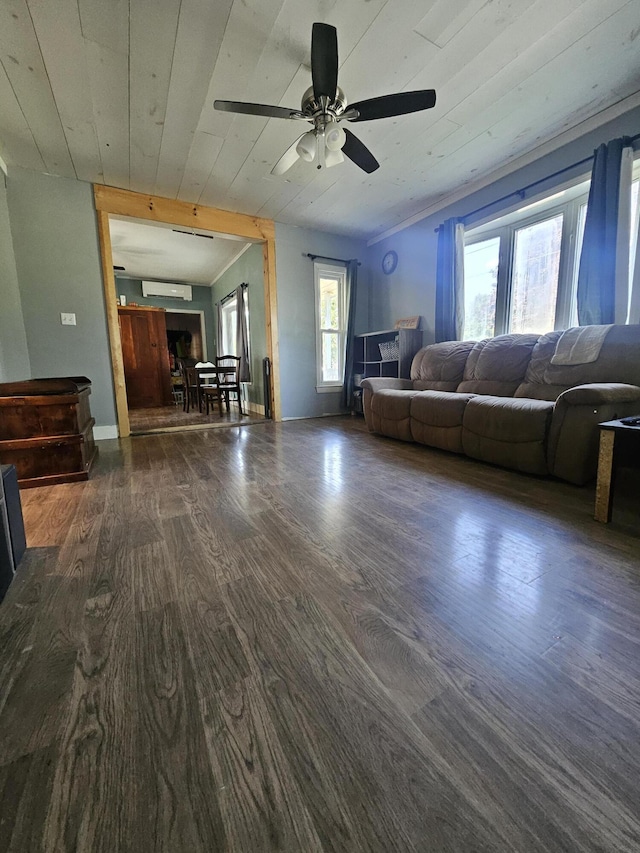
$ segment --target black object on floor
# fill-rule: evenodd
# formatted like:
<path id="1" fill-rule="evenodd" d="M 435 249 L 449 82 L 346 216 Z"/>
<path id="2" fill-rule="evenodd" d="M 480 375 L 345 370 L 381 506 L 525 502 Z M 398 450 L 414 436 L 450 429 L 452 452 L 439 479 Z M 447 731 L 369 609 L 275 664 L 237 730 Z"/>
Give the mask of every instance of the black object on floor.
<path id="1" fill-rule="evenodd" d="M 16 471 L 15 466 L 11 465 L 0 466 L 1 474 L 0 503 L 0 602 L 4 596 L 13 578 L 15 572 L 26 550 L 26 539 Z"/>
<path id="2" fill-rule="evenodd" d="M 263 360 L 264 395 L 265 418 L 272 419 L 271 400 L 271 387 L 270 383 L 271 371 L 271 363 L 269 358 L 265 357 Z"/>

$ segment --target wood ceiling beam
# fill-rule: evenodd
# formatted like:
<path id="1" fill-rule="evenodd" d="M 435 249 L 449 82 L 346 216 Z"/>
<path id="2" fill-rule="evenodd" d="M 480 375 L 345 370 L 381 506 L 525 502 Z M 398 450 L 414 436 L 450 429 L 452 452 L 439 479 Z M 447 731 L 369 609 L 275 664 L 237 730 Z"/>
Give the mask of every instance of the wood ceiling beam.
<path id="1" fill-rule="evenodd" d="M 161 197 L 95 184 L 94 193 L 96 209 L 114 215 L 121 215 L 154 221 L 181 225 L 190 228 L 198 228 L 219 233 L 235 235 L 256 242 L 275 238 L 275 226 L 273 220 Z"/>

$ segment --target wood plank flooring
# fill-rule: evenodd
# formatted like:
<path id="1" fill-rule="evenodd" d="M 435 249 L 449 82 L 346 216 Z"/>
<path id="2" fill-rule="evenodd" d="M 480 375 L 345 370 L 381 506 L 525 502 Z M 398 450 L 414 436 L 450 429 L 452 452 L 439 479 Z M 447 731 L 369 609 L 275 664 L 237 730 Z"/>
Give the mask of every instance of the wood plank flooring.
<path id="1" fill-rule="evenodd" d="M 592 521 L 594 491 L 501 470 L 452 455 L 367 434 L 360 419 L 344 418 L 137 437 L 100 443 L 100 459 L 89 481 L 22 492 L 29 550 L 0 611 L 0 851 L 169 852 L 221 851 L 503 853 L 640 851 L 640 507 L 636 480 L 622 481 L 611 526 Z"/>

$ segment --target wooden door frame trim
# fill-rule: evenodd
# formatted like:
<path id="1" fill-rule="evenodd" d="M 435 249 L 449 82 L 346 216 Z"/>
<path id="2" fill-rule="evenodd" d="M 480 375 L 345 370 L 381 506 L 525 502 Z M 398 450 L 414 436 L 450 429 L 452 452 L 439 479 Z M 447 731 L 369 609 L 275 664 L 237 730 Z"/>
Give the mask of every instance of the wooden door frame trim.
<path id="1" fill-rule="evenodd" d="M 277 301 L 275 259 L 275 224 L 272 220 L 156 196 L 143 194 L 98 184 L 93 184 L 94 198 L 97 215 L 107 321 L 119 433 L 122 438 L 130 434 L 123 361 L 117 312 L 116 291 L 109 223 L 109 214 L 202 229 L 263 243 L 263 274 L 265 306 L 267 354 L 271 362 L 271 400 L 273 420 L 281 421 L 281 408 L 277 327 Z"/>

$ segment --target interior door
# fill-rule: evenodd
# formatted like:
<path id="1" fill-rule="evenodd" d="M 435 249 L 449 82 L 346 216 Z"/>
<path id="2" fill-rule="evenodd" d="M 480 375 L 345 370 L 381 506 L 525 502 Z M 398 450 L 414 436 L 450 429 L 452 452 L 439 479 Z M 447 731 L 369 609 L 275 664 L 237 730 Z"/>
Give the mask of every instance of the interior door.
<path id="1" fill-rule="evenodd" d="M 170 377 L 166 336 L 166 326 L 163 311 L 120 309 L 119 317 L 127 395 L 129 408 L 146 408 L 163 406 L 171 403 Z"/>

